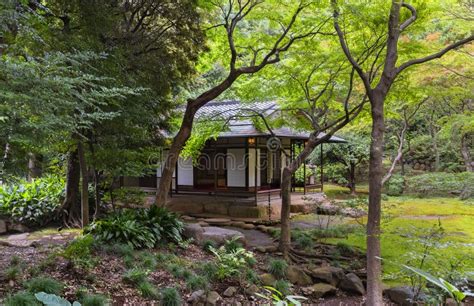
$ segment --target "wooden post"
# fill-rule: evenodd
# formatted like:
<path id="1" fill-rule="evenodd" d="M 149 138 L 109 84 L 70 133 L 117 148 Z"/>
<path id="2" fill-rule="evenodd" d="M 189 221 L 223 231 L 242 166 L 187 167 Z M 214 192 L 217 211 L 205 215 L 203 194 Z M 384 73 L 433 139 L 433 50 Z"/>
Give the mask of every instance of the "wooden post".
<path id="1" fill-rule="evenodd" d="M 321 185 L 321 192 L 323 192 L 323 183 L 324 185 L 323 181 L 324 177 L 323 179 L 323 163 L 324 165 L 323 160 L 323 143 L 321 143 L 320 146 L 320 158 L 321 162 L 320 169 L 321 167 L 320 171 L 321 171 L 320 175 Z"/>
<path id="2" fill-rule="evenodd" d="M 248 138 L 245 138 L 245 144 L 244 161 L 243 161 L 245 164 L 245 187 L 248 192 L 249 190 L 249 153 Z"/>
<path id="3" fill-rule="evenodd" d="M 303 192 L 305 196 L 306 194 L 306 160 L 303 160 L 303 181 L 304 179 L 303 184 Z"/>
<path id="4" fill-rule="evenodd" d="M 258 162 L 257 146 L 258 146 L 257 143 L 258 138 L 256 136 L 255 141 L 255 146 L 254 144 L 255 152 L 255 157 L 254 174 L 254 179 L 255 197 L 255 201 L 256 205 L 258 205 L 258 201 L 257 184 L 258 164 L 256 163 Z"/>

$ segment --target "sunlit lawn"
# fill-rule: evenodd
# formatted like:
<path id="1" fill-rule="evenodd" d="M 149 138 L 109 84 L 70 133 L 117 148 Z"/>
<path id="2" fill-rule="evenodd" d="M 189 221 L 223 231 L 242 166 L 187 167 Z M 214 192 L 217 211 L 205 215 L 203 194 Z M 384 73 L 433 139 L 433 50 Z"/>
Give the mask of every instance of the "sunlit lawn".
<path id="1" fill-rule="evenodd" d="M 474 271 L 474 201 L 462 201 L 456 198 L 443 198 L 439 197 L 427 199 L 405 196 L 403 197 L 389 197 L 383 202 L 390 217 L 384 219 L 382 226 L 382 256 L 384 260 L 385 282 L 401 282 L 400 278 L 396 274 L 401 270 L 399 263 L 406 263 L 413 258 L 413 253 L 420 250 L 420 242 L 410 238 L 407 234 L 418 232 L 423 229 L 431 228 L 440 222 L 446 235 L 441 246 L 433 250 L 433 256 L 429 257 L 427 269 L 430 269 L 429 265 L 435 266 L 440 270 L 447 268 L 450 264 L 458 262 L 459 257 L 465 262 L 457 270 Z M 345 239 L 333 239 L 332 242 L 342 241 L 348 244 L 365 249 L 365 236 L 362 230 L 357 233 L 351 234 Z M 327 185 L 324 190 L 330 198 L 339 199 L 345 199 L 350 198 L 347 189 L 332 185 Z M 361 188 L 363 194 L 367 192 L 367 187 Z"/>

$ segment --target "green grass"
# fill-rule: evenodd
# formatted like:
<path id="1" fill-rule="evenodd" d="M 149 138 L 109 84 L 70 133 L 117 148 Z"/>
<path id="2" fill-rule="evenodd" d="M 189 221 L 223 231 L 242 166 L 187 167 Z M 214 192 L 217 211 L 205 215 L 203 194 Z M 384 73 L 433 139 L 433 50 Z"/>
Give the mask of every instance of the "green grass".
<path id="1" fill-rule="evenodd" d="M 400 271 L 399 263 L 405 263 L 411 256 L 412 252 L 418 252 L 421 247 L 402 234 L 431 228 L 438 223 L 438 216 L 447 236 L 442 241 L 444 245 L 434 250 L 431 262 L 435 269 L 442 270 L 442 265 L 449 266 L 449 261 L 456 261 L 456 258 L 463 258 L 465 264 L 458 268 L 466 272 L 474 270 L 474 223 L 474 206 L 472 202 L 460 200 L 456 198 L 440 197 L 426 199 L 416 197 L 404 196 L 402 197 L 389 197 L 384 203 L 391 207 L 387 210 L 392 217 L 382 224 L 383 233 L 381 238 L 382 254 L 384 261 L 384 274 L 388 283 L 400 283 L 404 281 L 396 276 Z M 362 230 L 357 233 L 349 234 L 347 238 L 332 238 L 327 241 L 333 243 L 343 242 L 350 246 L 354 246 L 365 249 L 366 240 Z M 329 197 L 337 199 L 345 199 L 350 197 L 346 188 L 331 185 L 327 185 L 324 189 L 329 191 Z M 350 222 L 346 218 L 344 222 Z"/>

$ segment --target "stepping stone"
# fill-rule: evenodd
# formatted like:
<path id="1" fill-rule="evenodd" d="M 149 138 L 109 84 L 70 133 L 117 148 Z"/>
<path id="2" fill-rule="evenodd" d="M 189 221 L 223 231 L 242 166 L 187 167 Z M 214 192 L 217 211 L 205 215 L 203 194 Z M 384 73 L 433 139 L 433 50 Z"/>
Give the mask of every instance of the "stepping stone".
<path id="1" fill-rule="evenodd" d="M 23 233 L 21 234 L 17 234 L 9 235 L 7 239 L 10 241 L 15 240 L 26 240 L 29 235 L 29 233 Z"/>
<path id="2" fill-rule="evenodd" d="M 235 237 L 239 237 L 239 241 L 245 244 L 245 238 L 243 234 L 238 231 L 234 230 L 217 227 L 213 226 L 208 226 L 210 227 L 205 227 L 203 228 L 204 232 L 202 234 L 202 241 L 209 240 L 215 241 L 219 245 L 224 243 L 227 240 L 229 240 Z"/>
<path id="3" fill-rule="evenodd" d="M 210 224 L 216 225 L 225 224 L 231 224 L 231 220 L 226 218 L 207 218 L 209 219 L 205 219 L 204 221 Z"/>
<path id="4" fill-rule="evenodd" d="M 255 229 L 255 225 L 247 223 L 248 224 L 243 225 L 242 228 L 242 229 L 246 229 L 250 230 L 251 229 Z"/>

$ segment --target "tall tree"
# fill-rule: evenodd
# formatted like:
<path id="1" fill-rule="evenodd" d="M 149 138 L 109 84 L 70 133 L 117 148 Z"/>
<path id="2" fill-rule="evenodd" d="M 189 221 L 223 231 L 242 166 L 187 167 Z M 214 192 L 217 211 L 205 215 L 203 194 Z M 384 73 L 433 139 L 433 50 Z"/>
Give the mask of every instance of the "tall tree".
<path id="1" fill-rule="evenodd" d="M 279 62 L 283 53 L 287 52 L 294 43 L 304 38 L 318 35 L 328 19 L 305 15 L 315 4 L 311 1 L 299 1 L 295 7 L 294 1 L 281 1 L 239 0 L 237 1 L 219 1 L 210 6 L 211 23 L 209 27 L 214 38 L 215 49 L 214 54 L 218 53 L 221 58 L 223 53 L 230 56 L 223 61 L 229 66 L 225 76 L 209 89 L 194 98 L 188 98 L 180 127 L 173 140 L 164 164 L 156 199 L 157 205 L 165 205 L 171 184 L 172 176 L 181 150 L 191 135 L 195 114 L 202 106 L 218 97 L 232 86 L 237 79 L 244 75 L 252 75 L 260 71 L 265 67 Z M 212 22 L 217 11 L 220 15 L 217 22 Z"/>
<path id="2" fill-rule="evenodd" d="M 367 305 L 382 305 L 381 271 L 382 273 L 381 261 L 380 238 L 381 198 L 383 171 L 383 145 L 385 125 L 384 114 L 384 103 L 397 76 L 411 66 L 418 65 L 441 57 L 448 52 L 472 41 L 474 36 L 470 35 L 446 46 L 439 51 L 419 58 L 407 60 L 398 65 L 399 52 L 398 45 L 402 35 L 418 18 L 417 10 L 407 2 L 392 0 L 387 23 L 385 43 L 380 50 L 385 50 L 385 56 L 375 67 L 379 66 L 382 70 L 379 79 L 371 80 L 367 68 L 360 64 L 351 51 L 348 44 L 347 31 L 341 28 L 340 21 L 345 11 L 341 9 L 336 0 L 332 0 L 334 11 L 334 27 L 338 35 L 341 47 L 348 61 L 355 70 L 362 81 L 371 105 L 372 125 L 369 170 L 369 206 L 367 230 Z M 401 21 L 401 8 L 405 9 L 411 14 Z M 375 21 L 380 23 L 380 18 Z"/>

